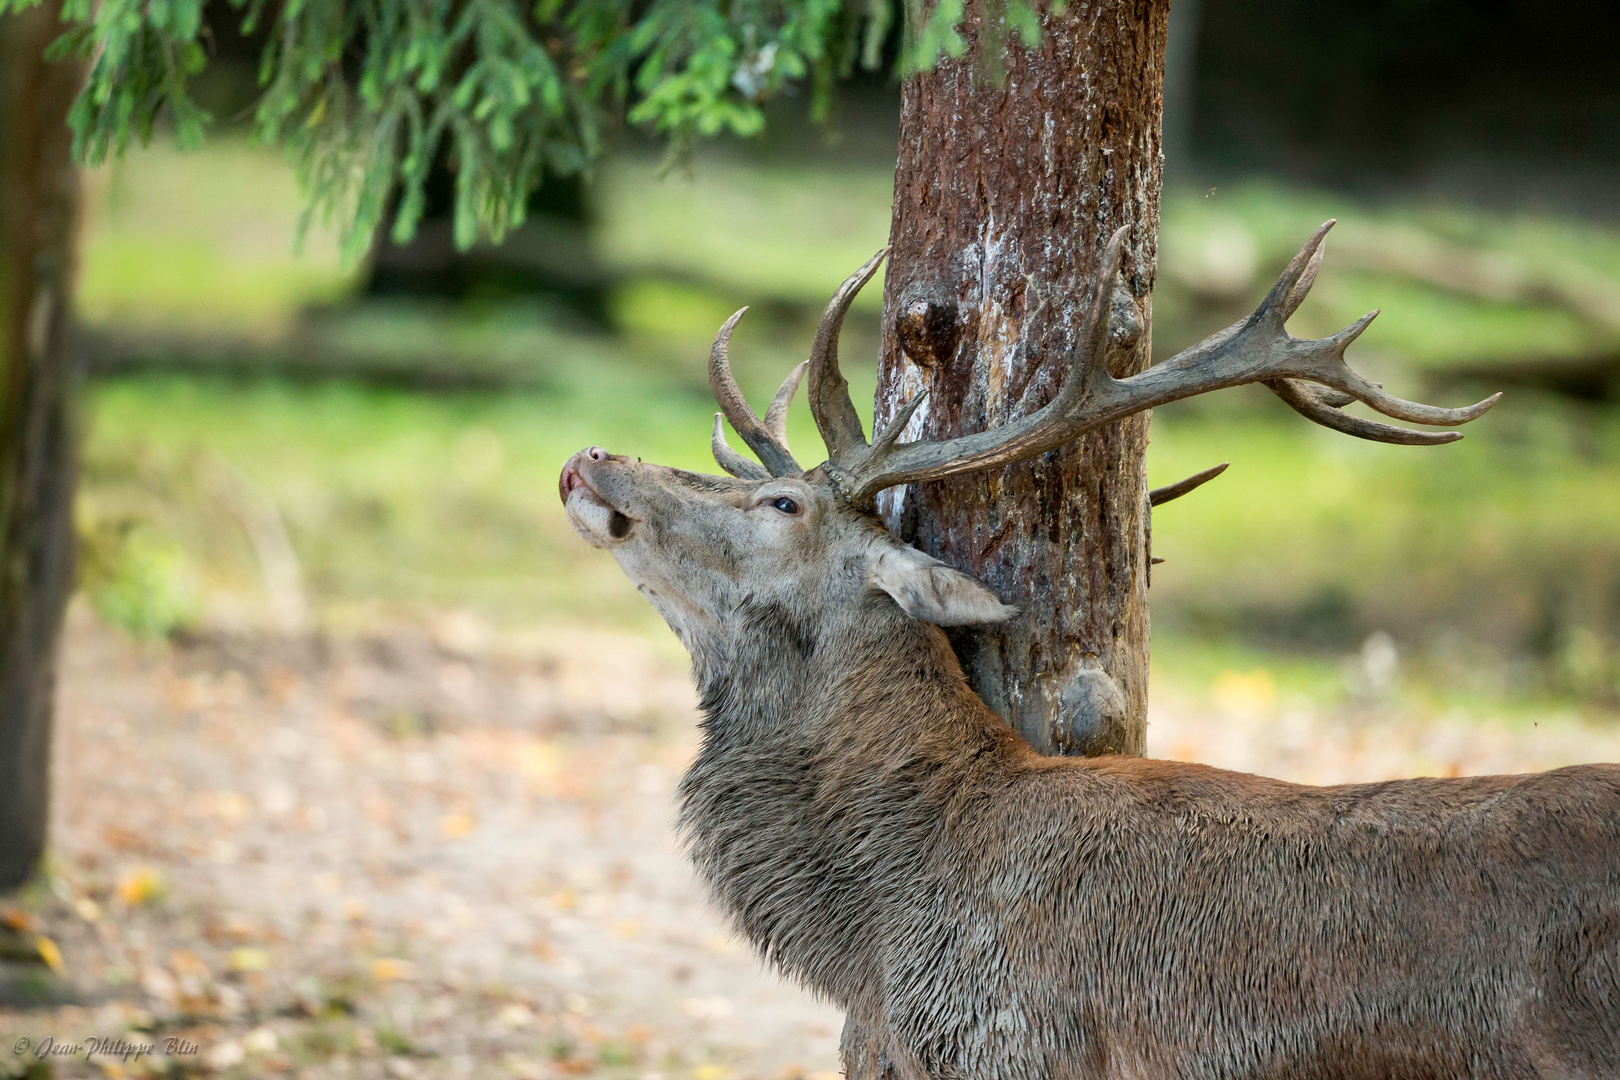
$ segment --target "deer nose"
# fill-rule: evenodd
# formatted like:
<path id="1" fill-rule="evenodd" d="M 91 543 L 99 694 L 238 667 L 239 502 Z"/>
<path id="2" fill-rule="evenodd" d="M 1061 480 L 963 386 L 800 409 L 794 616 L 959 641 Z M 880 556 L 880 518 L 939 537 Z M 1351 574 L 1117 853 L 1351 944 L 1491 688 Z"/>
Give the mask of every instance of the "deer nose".
<path id="1" fill-rule="evenodd" d="M 585 483 L 580 471 L 580 465 L 586 461 L 599 462 L 607 460 L 613 456 L 601 446 L 591 446 L 573 455 L 564 465 L 559 478 L 559 494 L 565 504 L 570 494 Z"/>
<path id="2" fill-rule="evenodd" d="M 579 471 L 579 466 L 583 458 L 591 457 L 595 460 L 600 460 L 592 456 L 592 452 L 599 448 L 592 448 L 576 453 L 564 464 L 559 477 L 559 493 L 562 500 L 565 504 L 573 491 L 584 483 Z"/>

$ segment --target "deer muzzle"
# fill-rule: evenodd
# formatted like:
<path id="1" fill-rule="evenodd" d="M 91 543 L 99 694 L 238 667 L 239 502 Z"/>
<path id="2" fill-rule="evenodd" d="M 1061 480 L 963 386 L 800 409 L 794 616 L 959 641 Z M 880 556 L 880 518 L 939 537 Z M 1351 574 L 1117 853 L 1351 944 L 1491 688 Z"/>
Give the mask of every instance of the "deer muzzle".
<path id="1" fill-rule="evenodd" d="M 593 546 L 600 547 L 629 538 L 634 520 L 601 495 L 597 486 L 591 483 L 592 470 L 611 461 L 614 457 L 602 448 L 593 446 L 576 453 L 564 465 L 559 477 L 559 493 L 571 524 L 579 535 Z"/>

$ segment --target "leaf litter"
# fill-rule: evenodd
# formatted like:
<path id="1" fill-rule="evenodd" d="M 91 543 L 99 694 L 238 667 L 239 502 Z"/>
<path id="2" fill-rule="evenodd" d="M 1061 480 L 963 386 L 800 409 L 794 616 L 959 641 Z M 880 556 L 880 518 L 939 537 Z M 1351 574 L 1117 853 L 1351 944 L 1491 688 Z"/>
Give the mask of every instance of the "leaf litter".
<path id="1" fill-rule="evenodd" d="M 832 1080 L 841 1015 L 763 969 L 712 910 L 672 836 L 675 782 L 695 749 L 695 704 L 684 670 L 636 637 L 581 631 L 508 640 L 471 628 L 464 613 L 433 626 L 400 625 L 341 639 L 215 634 L 166 643 L 136 642 L 75 606 L 66 635 L 55 758 L 52 848 L 42 882 L 0 902 L 0 932 L 18 943 L 0 967 L 0 1051 L 25 1038 L 80 1046 L 79 1052 L 0 1059 L 0 1078 L 31 1064 L 56 1077 L 632 1077 L 638 1080 Z"/>

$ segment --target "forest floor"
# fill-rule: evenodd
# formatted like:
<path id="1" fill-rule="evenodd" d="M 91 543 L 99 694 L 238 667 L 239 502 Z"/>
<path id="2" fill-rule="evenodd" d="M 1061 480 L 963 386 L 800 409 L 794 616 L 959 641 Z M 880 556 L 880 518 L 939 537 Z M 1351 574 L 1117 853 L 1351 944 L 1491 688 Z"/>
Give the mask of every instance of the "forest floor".
<path id="1" fill-rule="evenodd" d="M 62 673 L 52 863 L 43 883 L 0 904 L 9 956 L 39 953 L 49 964 L 0 963 L 0 1076 L 633 1077 L 643 1080 L 828 1080 L 836 1074 L 840 1014 L 763 969 L 708 906 L 672 835 L 676 781 L 696 747 L 694 697 L 679 662 L 641 637 L 569 628 L 520 637 L 497 634 L 467 614 L 331 640 L 219 634 L 145 645 L 102 625 L 79 604 L 71 616 Z M 1488 720 L 1447 713 L 1415 718 L 1375 699 L 1326 707 L 1279 699 L 1264 673 L 1224 672 L 1208 696 L 1156 692 L 1149 752 L 1315 782 L 1538 769 L 1584 760 L 1620 760 L 1620 730 L 1564 718 Z"/>

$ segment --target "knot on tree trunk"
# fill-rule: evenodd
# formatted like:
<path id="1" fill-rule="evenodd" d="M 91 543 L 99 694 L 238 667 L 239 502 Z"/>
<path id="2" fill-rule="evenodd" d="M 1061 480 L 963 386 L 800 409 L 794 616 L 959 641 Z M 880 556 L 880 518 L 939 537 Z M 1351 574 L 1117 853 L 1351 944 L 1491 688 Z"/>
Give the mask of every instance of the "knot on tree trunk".
<path id="1" fill-rule="evenodd" d="M 1141 741 L 1130 719 L 1125 695 L 1103 668 L 1096 655 L 1083 653 L 1077 667 L 1060 686 L 1058 711 L 1053 733 L 1054 751 L 1065 756 L 1091 756 L 1142 752 Z"/>
<path id="2" fill-rule="evenodd" d="M 1136 350 L 1142 339 L 1146 320 L 1141 307 L 1136 298 L 1122 284 L 1115 287 L 1112 299 L 1108 332 L 1109 342 L 1107 365 L 1110 374 L 1118 378 L 1130 373 L 1130 368 L 1136 358 Z"/>
<path id="3" fill-rule="evenodd" d="M 935 282 L 915 282 L 906 288 L 898 304 L 899 313 L 895 324 L 902 350 L 912 362 L 923 368 L 935 369 L 944 365 L 955 353 L 961 335 L 958 303 L 945 284 Z"/>

